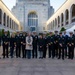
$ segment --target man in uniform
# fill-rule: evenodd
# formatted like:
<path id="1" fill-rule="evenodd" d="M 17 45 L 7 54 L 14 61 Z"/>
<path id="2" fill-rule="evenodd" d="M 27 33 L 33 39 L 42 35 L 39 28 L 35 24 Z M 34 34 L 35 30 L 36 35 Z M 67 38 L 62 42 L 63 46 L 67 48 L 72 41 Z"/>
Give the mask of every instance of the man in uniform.
<path id="1" fill-rule="evenodd" d="M 46 33 L 43 34 L 43 38 L 44 42 L 43 40 L 44 45 L 43 54 L 43 58 L 46 58 L 47 48 L 47 38 Z"/>
<path id="2" fill-rule="evenodd" d="M 32 35 L 33 39 L 33 54 L 32 52 L 33 56 L 32 54 L 33 58 L 35 58 L 33 57 L 37 58 L 37 48 L 38 36 L 37 37 L 36 32 L 33 32 L 33 37 Z"/>
<path id="3" fill-rule="evenodd" d="M 60 32 L 59 35 L 59 39 L 58 44 L 59 42 L 59 47 L 58 58 L 59 60 L 62 56 L 63 61 L 64 59 L 64 51 L 65 39 L 63 35 L 62 36 L 62 32 Z M 62 55 L 61 56 L 61 54 L 62 54 Z"/>
<path id="4" fill-rule="evenodd" d="M 15 41 L 15 36 L 13 32 L 10 37 L 10 55 L 12 59 L 14 57 L 14 53 Z"/>
<path id="5" fill-rule="evenodd" d="M 26 43 L 26 33 L 24 31 L 21 37 L 21 41 L 22 51 L 22 58 L 26 58 L 26 53 L 25 49 Z"/>
<path id="6" fill-rule="evenodd" d="M 39 50 L 38 49 L 39 53 L 39 59 L 42 59 L 43 57 L 43 53 L 44 45 L 43 40 L 44 42 L 43 38 L 43 34 L 39 34 L 38 42 L 38 46 Z"/>
<path id="7" fill-rule="evenodd" d="M 73 32 L 70 32 L 70 37 L 68 39 L 68 43 L 69 55 L 69 59 L 73 59 L 74 57 L 74 39 Z"/>
<path id="8" fill-rule="evenodd" d="M 58 56 L 58 37 L 59 39 L 58 31 L 55 31 L 54 38 L 54 48 L 55 54 L 54 54 L 57 58 Z"/>
<path id="9" fill-rule="evenodd" d="M 49 58 L 52 58 L 50 57 L 54 58 L 55 57 L 54 44 L 54 39 L 51 31 L 50 34 L 48 38 L 48 45 L 49 49 L 48 47 L 49 51 Z"/>
<path id="10" fill-rule="evenodd" d="M 9 32 L 5 31 L 3 37 L 2 36 L 3 46 L 3 58 L 5 58 L 5 55 L 8 59 L 9 57 L 8 56 L 8 52 L 9 42 L 9 38 L 8 33 Z"/>
<path id="11" fill-rule="evenodd" d="M 66 32 L 65 30 L 63 35 L 65 39 L 65 46 L 64 44 L 65 50 L 65 58 L 67 58 L 68 53 L 67 48 L 68 36 L 66 33 Z"/>
<path id="12" fill-rule="evenodd" d="M 19 33 L 18 31 L 16 36 L 15 37 L 16 42 L 15 40 L 16 44 L 16 56 L 17 58 L 22 56 L 20 55 L 21 53 L 21 40 L 19 34 Z"/>

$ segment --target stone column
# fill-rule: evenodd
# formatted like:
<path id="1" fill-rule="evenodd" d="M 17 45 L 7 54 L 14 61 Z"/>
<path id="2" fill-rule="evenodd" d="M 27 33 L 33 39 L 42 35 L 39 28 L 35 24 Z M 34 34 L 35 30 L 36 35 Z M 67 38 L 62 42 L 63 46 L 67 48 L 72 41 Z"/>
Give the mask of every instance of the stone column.
<path id="1" fill-rule="evenodd" d="M 8 26 L 10 30 L 10 17 L 9 19 L 9 26 Z"/>
<path id="2" fill-rule="evenodd" d="M 6 18 L 5 24 L 6 26 L 4 27 L 7 27 L 7 15 Z"/>
<path id="3" fill-rule="evenodd" d="M 4 13 L 2 11 L 2 27 L 4 23 L 4 21 L 3 16 L 4 18 Z"/>
<path id="4" fill-rule="evenodd" d="M 65 27 L 66 23 L 66 15 L 64 11 L 64 23 L 63 23 Z"/>
<path id="5" fill-rule="evenodd" d="M 62 25 L 61 20 L 62 22 L 61 18 L 61 14 L 60 17 L 60 28 Z"/>
<path id="6" fill-rule="evenodd" d="M 71 17 L 72 13 L 71 9 L 69 9 L 69 25 L 71 22 Z"/>

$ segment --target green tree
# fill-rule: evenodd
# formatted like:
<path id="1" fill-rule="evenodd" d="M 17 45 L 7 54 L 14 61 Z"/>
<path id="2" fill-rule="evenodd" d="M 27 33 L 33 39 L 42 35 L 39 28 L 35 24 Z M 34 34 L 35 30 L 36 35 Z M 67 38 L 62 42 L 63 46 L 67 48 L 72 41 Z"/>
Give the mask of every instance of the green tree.
<path id="1" fill-rule="evenodd" d="M 2 29 L 1 34 L 2 37 L 4 34 L 4 29 Z"/>
<path id="2" fill-rule="evenodd" d="M 63 26 L 60 31 L 61 32 L 65 31 L 66 30 Z"/>
<path id="3" fill-rule="evenodd" d="M 10 36 L 10 31 L 8 31 L 8 36 Z"/>

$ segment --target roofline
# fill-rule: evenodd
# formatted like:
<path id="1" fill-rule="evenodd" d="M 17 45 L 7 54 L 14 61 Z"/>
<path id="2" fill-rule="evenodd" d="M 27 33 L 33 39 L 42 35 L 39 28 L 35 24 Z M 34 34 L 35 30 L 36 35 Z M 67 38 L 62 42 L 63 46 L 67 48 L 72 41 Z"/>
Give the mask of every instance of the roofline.
<path id="1" fill-rule="evenodd" d="M 11 11 L 5 4 L 2 0 L 0 0 L 10 12 L 16 19 L 20 22 L 18 19 Z"/>
<path id="2" fill-rule="evenodd" d="M 66 0 L 56 11 L 55 13 L 54 11 L 54 13 L 48 20 L 56 13 L 58 12 L 61 7 L 63 7 L 63 5 L 68 1 Z"/>

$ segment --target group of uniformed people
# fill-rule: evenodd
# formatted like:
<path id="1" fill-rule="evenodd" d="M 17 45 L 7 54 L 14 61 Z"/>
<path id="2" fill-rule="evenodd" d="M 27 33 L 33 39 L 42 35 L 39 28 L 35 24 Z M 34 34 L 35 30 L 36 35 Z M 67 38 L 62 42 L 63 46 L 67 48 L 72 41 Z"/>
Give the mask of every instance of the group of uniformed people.
<path id="1" fill-rule="evenodd" d="M 27 59 L 34 58 L 39 58 L 37 57 L 42 58 L 46 58 L 48 55 L 48 58 L 52 58 L 52 59 L 56 57 L 56 58 L 61 59 L 61 57 L 64 61 L 64 58 L 72 59 L 74 58 L 74 54 L 75 40 L 75 29 L 73 34 L 73 32 L 68 33 L 70 34 L 69 37 L 66 33 L 66 31 L 62 32 L 64 33 L 60 32 L 58 35 L 58 31 L 55 31 L 54 35 L 53 32 L 49 32 L 49 34 L 47 37 L 46 34 L 42 34 L 42 33 L 37 35 L 36 32 L 34 32 L 31 34 L 32 33 L 21 32 L 17 32 L 17 33 L 16 35 L 12 33 L 11 36 L 8 36 L 7 32 L 6 31 L 2 37 L 3 52 L 2 56 L 3 54 L 3 58 L 7 57 L 8 59 L 10 55 L 12 59 L 15 55 L 17 59 L 18 58 L 22 58 L 20 57 L 25 58 L 29 58 Z"/>

